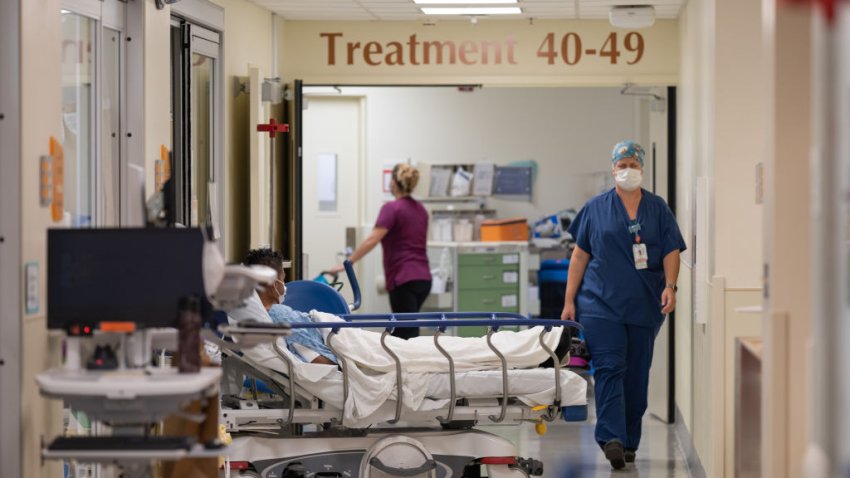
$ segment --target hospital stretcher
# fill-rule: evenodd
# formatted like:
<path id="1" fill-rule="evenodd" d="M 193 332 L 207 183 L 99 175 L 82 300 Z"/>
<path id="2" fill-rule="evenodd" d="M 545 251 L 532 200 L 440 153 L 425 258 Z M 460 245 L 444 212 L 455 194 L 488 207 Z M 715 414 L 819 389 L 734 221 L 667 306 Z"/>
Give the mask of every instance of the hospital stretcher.
<path id="1" fill-rule="evenodd" d="M 561 418 L 570 421 L 586 420 L 586 382 L 576 374 L 560 368 L 561 361 L 544 339 L 554 326 L 582 327 L 577 323 L 557 320 L 532 320 L 516 314 L 494 313 L 435 313 L 427 314 L 342 315 L 344 322 L 238 325 L 221 328 L 236 339 L 236 343 L 217 340 L 225 358 L 225 373 L 240 377 L 245 373 L 263 381 L 273 392 L 273 399 L 265 401 L 255 394 L 248 399 L 225 395 L 222 402 L 222 422 L 234 437 L 230 455 L 230 467 L 237 476 L 288 477 L 337 476 L 346 478 L 392 476 L 477 477 L 483 465 L 490 477 L 519 477 L 542 473 L 542 465 L 535 460 L 519 458 L 516 446 L 507 440 L 473 428 L 478 425 L 535 423 L 539 431 L 545 429 L 545 423 Z M 405 382 L 405 366 L 385 340 L 395 327 L 434 327 L 433 345 L 445 358 L 445 373 L 428 374 L 426 397 L 446 404 L 438 409 L 411 409 L 403 407 L 405 387 L 395 387 L 395 398 L 382 404 L 371 421 L 350 423 L 343 406 L 349 398 L 351 368 L 355 366 L 333 342 L 343 328 L 381 329 L 381 347 L 395 361 L 396 384 Z M 318 381 L 297 380 L 297 360 L 276 338 L 289 334 L 293 328 L 329 329 L 325 343 L 338 357 L 340 369 Z M 486 342 L 501 364 L 497 369 L 456 371 L 454 358 L 439 344 L 449 327 L 487 326 Z M 492 342 L 493 334 L 503 327 L 542 326 L 538 343 L 557 365 L 551 369 L 511 369 L 508 360 Z M 252 360 L 245 346 L 270 342 L 280 362 L 275 366 Z"/>

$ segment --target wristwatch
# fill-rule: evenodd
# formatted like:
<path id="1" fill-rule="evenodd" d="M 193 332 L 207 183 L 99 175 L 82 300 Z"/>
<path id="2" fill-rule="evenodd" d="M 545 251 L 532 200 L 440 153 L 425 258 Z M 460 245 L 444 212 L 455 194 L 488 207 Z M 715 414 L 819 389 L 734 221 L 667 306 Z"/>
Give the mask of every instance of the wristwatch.
<path id="1" fill-rule="evenodd" d="M 674 283 L 667 283 L 665 288 L 669 288 L 674 290 L 674 292 L 678 292 L 678 288 L 676 284 Z"/>

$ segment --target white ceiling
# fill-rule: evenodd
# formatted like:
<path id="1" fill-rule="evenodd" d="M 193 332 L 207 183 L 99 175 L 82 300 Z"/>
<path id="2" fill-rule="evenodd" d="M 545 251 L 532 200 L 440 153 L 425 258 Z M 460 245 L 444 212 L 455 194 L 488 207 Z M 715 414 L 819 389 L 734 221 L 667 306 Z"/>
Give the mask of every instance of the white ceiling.
<path id="1" fill-rule="evenodd" d="M 421 13 L 420 6 L 435 7 L 447 7 L 451 5 L 417 5 L 411 0 L 250 0 L 256 4 L 266 8 L 289 20 L 358 20 L 362 21 L 377 20 L 385 21 L 400 20 L 412 20 L 425 21 L 458 19 L 457 17 L 444 15 L 430 16 Z M 614 5 L 653 5 L 658 19 L 677 19 L 685 0 L 518 0 L 518 5 L 523 11 L 518 15 L 498 15 L 491 18 L 516 19 L 607 19 L 610 7 Z M 468 4 L 459 4 L 456 6 L 476 6 Z M 491 4 L 483 6 L 509 6 Z M 469 18 L 461 16 L 461 21 Z"/>

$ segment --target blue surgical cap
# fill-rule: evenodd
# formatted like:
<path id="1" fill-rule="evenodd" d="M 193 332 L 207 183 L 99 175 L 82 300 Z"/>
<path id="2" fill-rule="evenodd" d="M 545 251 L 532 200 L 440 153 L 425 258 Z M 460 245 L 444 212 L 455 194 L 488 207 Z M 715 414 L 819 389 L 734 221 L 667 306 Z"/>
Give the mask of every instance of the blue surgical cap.
<path id="1" fill-rule="evenodd" d="M 611 160 L 613 164 L 625 158 L 633 158 L 639 162 L 642 168 L 644 165 L 645 150 L 636 142 L 631 140 L 627 140 L 617 143 L 613 148 Z"/>

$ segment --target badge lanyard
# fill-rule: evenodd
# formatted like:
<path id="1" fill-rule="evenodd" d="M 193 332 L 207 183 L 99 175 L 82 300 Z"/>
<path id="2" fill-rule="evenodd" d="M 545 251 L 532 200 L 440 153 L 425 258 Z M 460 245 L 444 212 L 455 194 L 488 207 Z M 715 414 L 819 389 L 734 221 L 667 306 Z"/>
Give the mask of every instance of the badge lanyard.
<path id="1" fill-rule="evenodd" d="M 648 255 L 646 245 L 641 242 L 640 232 L 641 226 L 636 219 L 632 220 L 628 228 L 630 234 L 634 235 L 633 253 L 635 262 L 635 267 L 639 270 L 648 268 Z"/>

